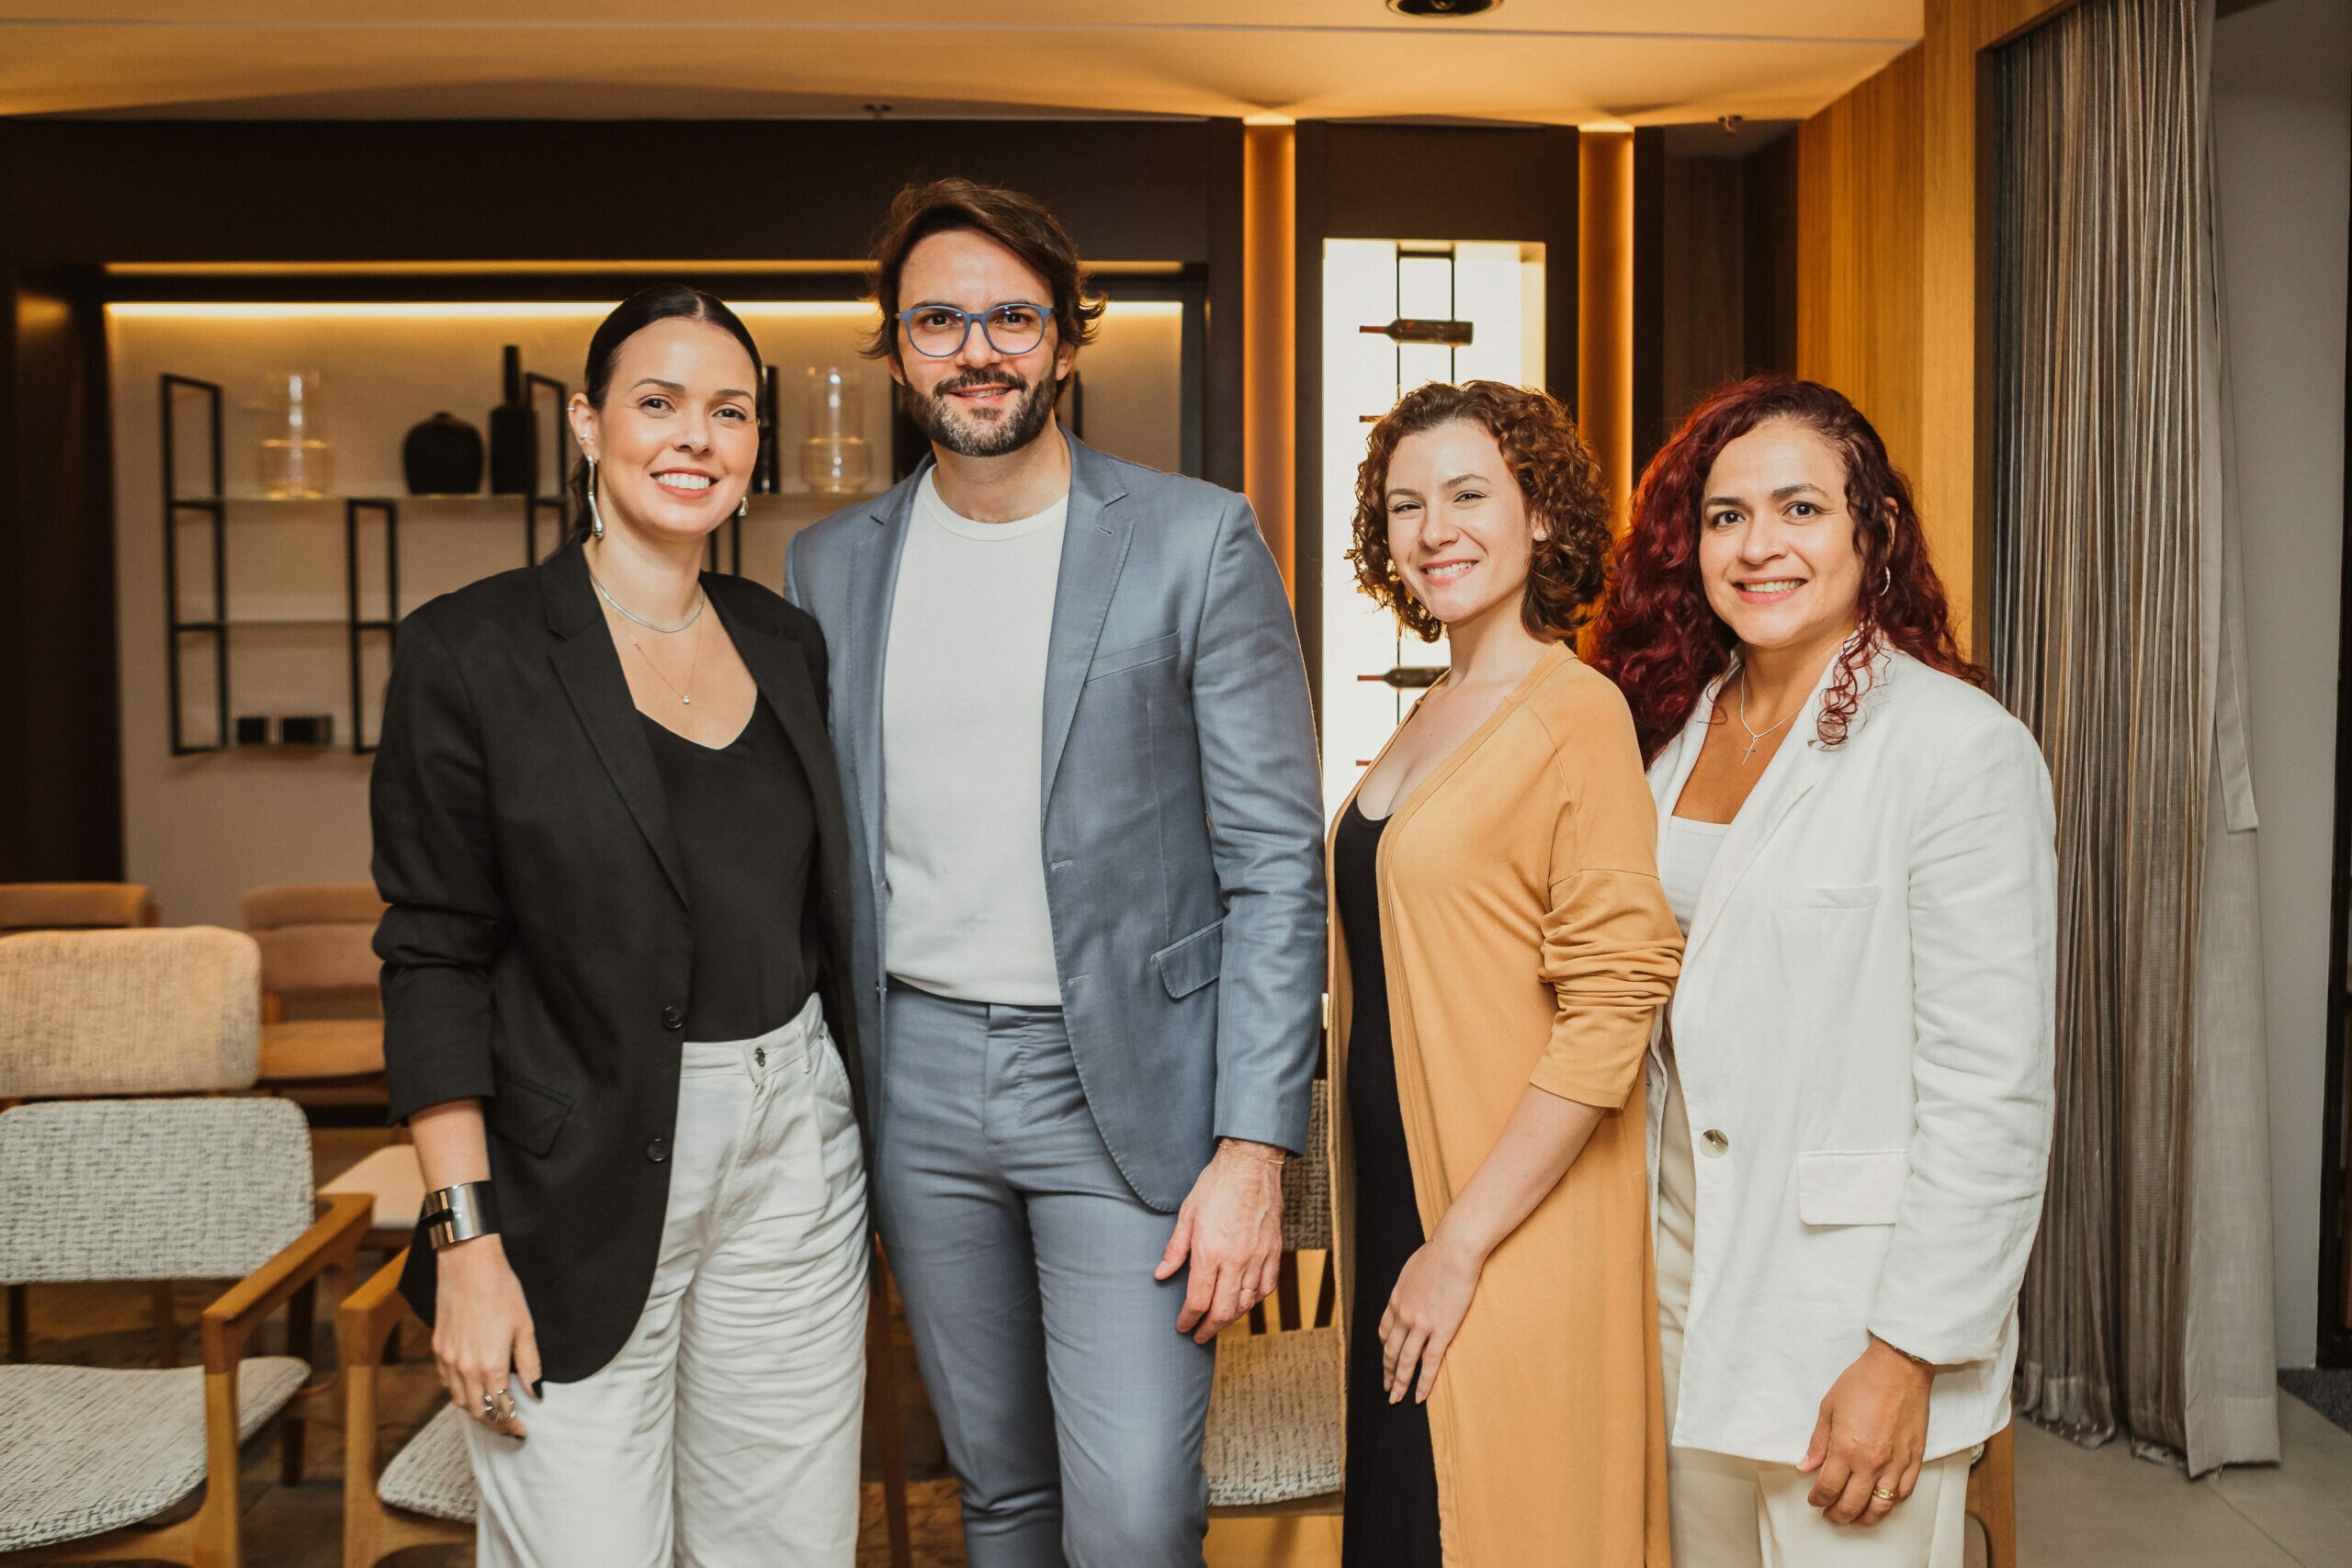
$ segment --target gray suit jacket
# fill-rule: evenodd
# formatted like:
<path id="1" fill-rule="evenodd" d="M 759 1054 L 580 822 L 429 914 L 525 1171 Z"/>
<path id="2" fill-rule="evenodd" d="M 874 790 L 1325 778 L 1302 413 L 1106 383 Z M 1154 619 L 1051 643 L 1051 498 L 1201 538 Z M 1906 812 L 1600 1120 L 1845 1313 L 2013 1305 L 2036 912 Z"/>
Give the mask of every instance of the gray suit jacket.
<path id="1" fill-rule="evenodd" d="M 1326 942 L 1320 787 L 1304 667 L 1282 581 L 1244 497 L 1109 457 L 1071 439 L 1072 481 L 1045 681 L 1043 843 L 1054 945 L 1069 1035 L 1091 1111 L 1119 1168 L 1139 1198 L 1161 1212 L 1177 1208 L 1223 1135 L 1303 1150 L 1319 1035 Z M 786 593 L 820 622 L 831 655 L 831 716 L 850 817 L 857 1021 L 876 1124 L 886 1122 L 882 825 L 883 664 L 903 541 L 924 467 L 874 502 L 836 513 L 795 536 L 786 554 Z"/>

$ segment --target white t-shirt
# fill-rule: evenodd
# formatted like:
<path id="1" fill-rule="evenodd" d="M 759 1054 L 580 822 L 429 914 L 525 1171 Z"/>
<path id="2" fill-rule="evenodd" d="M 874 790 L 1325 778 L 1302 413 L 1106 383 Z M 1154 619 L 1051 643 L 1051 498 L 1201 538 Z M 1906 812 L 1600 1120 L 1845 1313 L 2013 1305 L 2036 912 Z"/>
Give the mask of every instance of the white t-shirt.
<path id="1" fill-rule="evenodd" d="M 896 587 L 884 671 L 882 843 L 886 880 L 885 966 L 892 977 L 949 998 L 1014 1006 L 1056 1007 L 1061 1004 L 1042 856 L 1042 761 L 1045 672 L 1068 507 L 1067 495 L 1035 515 L 1004 524 L 976 523 L 951 511 L 927 473 L 916 492 Z"/>
<path id="2" fill-rule="evenodd" d="M 1688 936 L 1707 876 L 1730 829 L 1730 824 L 1716 824 L 1669 817 L 1667 834 L 1658 852 L 1659 877 L 1674 918 L 1684 935 Z"/>

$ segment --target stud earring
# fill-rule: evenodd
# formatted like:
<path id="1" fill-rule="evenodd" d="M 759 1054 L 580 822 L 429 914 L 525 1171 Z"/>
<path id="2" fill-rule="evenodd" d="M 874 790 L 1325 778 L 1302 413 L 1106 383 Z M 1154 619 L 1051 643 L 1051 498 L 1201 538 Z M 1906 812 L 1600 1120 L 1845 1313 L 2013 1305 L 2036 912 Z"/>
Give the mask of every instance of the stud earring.
<path id="1" fill-rule="evenodd" d="M 593 456 L 585 456 L 587 474 L 584 489 L 586 502 L 591 514 L 593 536 L 600 541 L 606 530 L 598 506 L 596 491 L 597 459 Z"/>

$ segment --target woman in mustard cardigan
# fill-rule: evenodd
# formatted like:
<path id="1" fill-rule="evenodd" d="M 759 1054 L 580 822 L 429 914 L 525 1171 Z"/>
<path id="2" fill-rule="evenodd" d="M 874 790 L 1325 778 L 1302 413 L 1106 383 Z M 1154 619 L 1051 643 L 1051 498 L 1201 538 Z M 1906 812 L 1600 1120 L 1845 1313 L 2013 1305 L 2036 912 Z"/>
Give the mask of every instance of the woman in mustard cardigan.
<path id="1" fill-rule="evenodd" d="M 1544 393 L 1477 381 L 1418 389 L 1375 425 L 1359 478 L 1353 558 L 1363 588 L 1426 640 L 1449 634 L 1453 661 L 1368 770 L 1331 833 L 1333 1065 L 1346 1112 L 1335 1118 L 1340 1318 L 1350 1352 L 1344 1563 L 1352 1568 L 1668 1568 L 1664 1447 L 1640 1084 L 1652 1022 L 1676 976 L 1680 942 L 1653 864 L 1655 818 L 1627 706 L 1613 685 L 1577 660 L 1571 641 L 1602 586 L 1608 516 L 1596 467 L 1561 405 Z"/>

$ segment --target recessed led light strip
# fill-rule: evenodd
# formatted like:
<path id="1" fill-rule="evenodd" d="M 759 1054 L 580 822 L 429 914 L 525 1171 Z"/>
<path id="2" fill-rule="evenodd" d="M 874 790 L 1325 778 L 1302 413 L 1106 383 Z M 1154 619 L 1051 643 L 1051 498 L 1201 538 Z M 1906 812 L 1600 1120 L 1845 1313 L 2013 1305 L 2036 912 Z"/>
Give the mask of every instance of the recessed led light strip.
<path id="1" fill-rule="evenodd" d="M 608 301 L 327 301 L 323 302 L 118 301 L 105 306 L 109 318 L 127 320 L 434 320 L 602 319 L 614 306 Z M 746 319 L 872 318 L 876 307 L 870 301 L 729 301 L 735 312 Z M 1182 309 L 1178 301 L 1114 301 L 1111 309 L 1121 316 L 1177 315 Z"/>
<path id="2" fill-rule="evenodd" d="M 295 320 L 300 319 L 384 320 L 394 319 L 496 319 L 600 318 L 612 310 L 614 301 L 327 301 L 322 302 L 118 301 L 105 307 L 109 316 L 120 319 Z M 869 302 L 851 301 L 739 301 L 732 306 L 743 317 L 871 317 L 876 308 Z"/>

